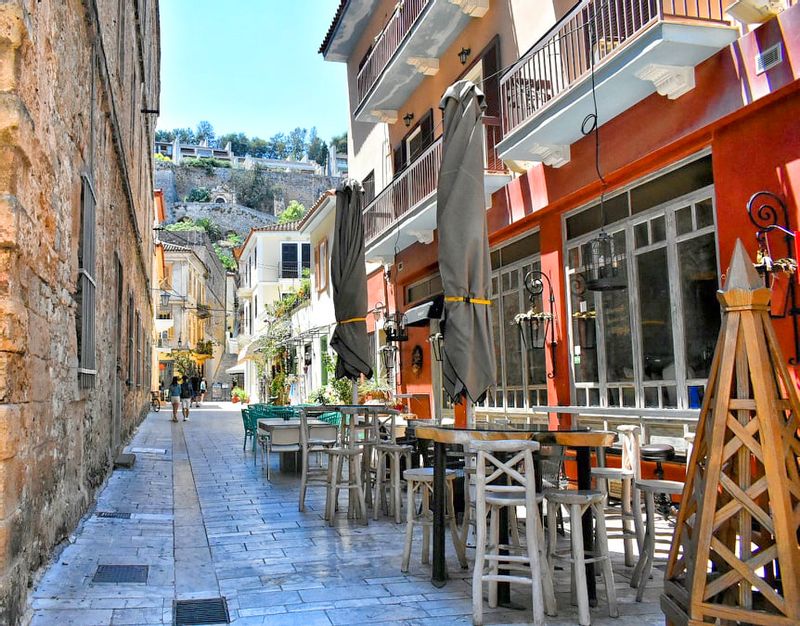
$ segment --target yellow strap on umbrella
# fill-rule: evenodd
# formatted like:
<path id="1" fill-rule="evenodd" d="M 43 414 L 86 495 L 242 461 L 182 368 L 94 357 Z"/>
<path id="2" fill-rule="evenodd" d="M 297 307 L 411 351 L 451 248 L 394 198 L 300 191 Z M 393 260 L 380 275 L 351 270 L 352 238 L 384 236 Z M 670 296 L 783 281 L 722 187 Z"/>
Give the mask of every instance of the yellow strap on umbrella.
<path id="1" fill-rule="evenodd" d="M 345 324 L 366 321 L 366 317 L 355 317 L 357 318 L 352 318 L 338 322 L 338 324 Z"/>
<path id="2" fill-rule="evenodd" d="M 474 304 L 486 305 L 490 306 L 492 304 L 491 300 L 485 299 L 473 298 L 466 296 L 446 296 L 444 301 L 451 302 L 464 302 Z"/>

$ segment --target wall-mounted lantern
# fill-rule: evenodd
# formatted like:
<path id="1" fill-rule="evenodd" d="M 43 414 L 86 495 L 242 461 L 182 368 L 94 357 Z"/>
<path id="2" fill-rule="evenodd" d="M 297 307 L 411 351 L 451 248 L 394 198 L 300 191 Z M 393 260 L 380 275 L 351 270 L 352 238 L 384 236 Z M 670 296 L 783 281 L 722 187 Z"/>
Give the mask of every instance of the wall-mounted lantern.
<path id="1" fill-rule="evenodd" d="M 524 279 L 524 286 L 529 295 L 531 307 L 527 312 L 518 314 L 514 320 L 519 329 L 522 340 L 528 351 L 536 349 L 544 349 L 546 345 L 550 346 L 552 371 L 547 374 L 547 378 L 554 378 L 556 374 L 556 349 L 557 343 L 555 335 L 555 300 L 551 282 L 548 276 L 539 270 L 535 270 L 528 273 Z M 536 297 L 544 293 L 545 285 L 548 290 L 548 311 L 538 311 L 533 307 Z"/>
<path id="2" fill-rule="evenodd" d="M 467 60 L 471 53 L 471 48 L 467 48 L 463 47 L 462 48 L 458 54 L 459 59 L 462 65 L 466 64 Z"/>

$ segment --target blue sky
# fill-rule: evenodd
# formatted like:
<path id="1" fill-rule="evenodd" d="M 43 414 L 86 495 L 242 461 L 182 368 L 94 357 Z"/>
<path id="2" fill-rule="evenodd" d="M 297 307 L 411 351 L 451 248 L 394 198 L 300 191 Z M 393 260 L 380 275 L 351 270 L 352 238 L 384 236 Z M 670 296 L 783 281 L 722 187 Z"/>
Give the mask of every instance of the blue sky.
<path id="1" fill-rule="evenodd" d="M 337 0 L 162 0 L 160 4 L 161 28 L 161 96 L 158 128 L 195 127 L 199 120 L 210 120 L 217 135 L 235 131 L 267 139 L 277 132 L 287 132 L 297 127 L 310 128 L 315 125 L 324 141 L 346 130 L 348 121 L 345 64 L 325 62 L 317 52 L 338 5 Z"/>

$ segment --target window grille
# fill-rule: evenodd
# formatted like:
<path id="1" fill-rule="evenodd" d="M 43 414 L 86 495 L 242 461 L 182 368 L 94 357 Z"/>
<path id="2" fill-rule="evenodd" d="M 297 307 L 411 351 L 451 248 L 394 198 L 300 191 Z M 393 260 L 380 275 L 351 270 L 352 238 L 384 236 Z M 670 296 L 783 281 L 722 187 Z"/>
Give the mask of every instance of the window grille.
<path id="1" fill-rule="evenodd" d="M 95 268 L 95 197 L 91 182 L 87 176 L 83 175 L 81 194 L 81 236 L 79 248 L 79 261 L 77 303 L 78 360 L 79 388 L 89 389 L 94 387 L 96 374 L 95 329 L 96 295 Z"/>

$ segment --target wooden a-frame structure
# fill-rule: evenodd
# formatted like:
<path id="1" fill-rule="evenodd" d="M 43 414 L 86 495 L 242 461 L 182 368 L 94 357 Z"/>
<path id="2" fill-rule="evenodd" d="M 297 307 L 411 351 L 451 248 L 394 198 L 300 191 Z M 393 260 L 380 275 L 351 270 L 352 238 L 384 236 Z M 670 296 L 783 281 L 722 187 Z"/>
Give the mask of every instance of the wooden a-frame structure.
<path id="1" fill-rule="evenodd" d="M 770 290 L 764 287 L 740 241 L 736 244 L 725 289 L 717 293 L 724 315 L 701 412 L 667 567 L 661 605 L 669 623 L 697 625 L 711 623 L 787 626 L 800 624 L 800 473 L 798 462 L 800 458 L 800 398 L 784 361 L 769 316 Z"/>

